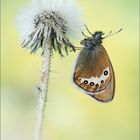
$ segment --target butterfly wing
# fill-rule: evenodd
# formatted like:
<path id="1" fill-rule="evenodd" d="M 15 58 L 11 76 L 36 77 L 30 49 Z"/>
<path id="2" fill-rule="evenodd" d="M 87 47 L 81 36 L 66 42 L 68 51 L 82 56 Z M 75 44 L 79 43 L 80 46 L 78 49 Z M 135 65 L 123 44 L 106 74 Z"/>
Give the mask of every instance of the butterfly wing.
<path id="1" fill-rule="evenodd" d="M 94 94 L 89 94 L 89 95 L 99 101 L 104 102 L 109 102 L 114 98 L 115 86 L 115 81 L 114 72 L 112 66 L 110 66 L 111 71 L 111 75 L 112 75 L 110 78 L 110 80 L 108 84 L 107 83 L 104 89 L 99 91 L 99 93 L 98 91 L 96 95 L 96 93 Z"/>
<path id="2" fill-rule="evenodd" d="M 90 96 L 94 98 L 99 101 L 104 102 L 108 102 L 112 100 L 114 96 L 115 86 L 115 80 L 113 68 L 107 53 L 103 46 L 99 45 L 98 48 L 94 49 L 90 49 L 84 48 L 82 49 L 77 60 L 77 61 L 74 73 L 73 78 L 75 84 L 82 89 Z"/>

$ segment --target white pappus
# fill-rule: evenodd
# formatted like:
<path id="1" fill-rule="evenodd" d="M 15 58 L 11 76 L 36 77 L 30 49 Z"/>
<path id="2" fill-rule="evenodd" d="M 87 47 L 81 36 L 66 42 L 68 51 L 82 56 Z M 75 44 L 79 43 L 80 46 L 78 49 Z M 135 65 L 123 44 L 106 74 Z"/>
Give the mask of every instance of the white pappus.
<path id="1" fill-rule="evenodd" d="M 21 9 L 17 17 L 17 28 L 18 28 L 20 32 L 21 40 L 22 47 L 25 47 L 31 49 L 31 53 L 33 52 L 35 53 L 39 48 L 43 48 L 45 47 L 47 42 L 48 42 L 49 40 L 51 49 L 58 50 L 58 51 L 62 57 L 63 55 L 61 51 L 62 48 L 65 49 L 66 53 L 68 53 L 68 48 L 71 48 L 74 52 L 75 50 L 75 46 L 71 43 L 70 39 L 74 37 L 78 37 L 81 34 L 83 26 L 83 22 L 81 17 L 81 10 L 78 9 L 78 6 L 75 0 L 32 0 L 30 5 L 28 7 L 24 8 Z"/>

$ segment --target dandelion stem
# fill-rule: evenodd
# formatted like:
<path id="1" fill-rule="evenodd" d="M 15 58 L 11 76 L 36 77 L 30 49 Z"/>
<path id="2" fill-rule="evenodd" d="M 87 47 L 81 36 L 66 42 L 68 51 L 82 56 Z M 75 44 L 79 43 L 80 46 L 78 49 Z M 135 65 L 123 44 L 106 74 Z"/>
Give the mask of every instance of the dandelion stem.
<path id="1" fill-rule="evenodd" d="M 41 80 L 40 87 L 38 89 L 39 92 L 38 97 L 37 109 L 36 116 L 35 128 L 34 133 L 34 140 L 39 140 L 41 139 L 41 135 L 43 123 L 45 110 L 46 103 L 47 97 L 48 88 L 49 76 L 50 66 L 51 56 L 50 41 L 48 41 L 45 45 L 44 50 L 42 56 L 42 71 Z"/>

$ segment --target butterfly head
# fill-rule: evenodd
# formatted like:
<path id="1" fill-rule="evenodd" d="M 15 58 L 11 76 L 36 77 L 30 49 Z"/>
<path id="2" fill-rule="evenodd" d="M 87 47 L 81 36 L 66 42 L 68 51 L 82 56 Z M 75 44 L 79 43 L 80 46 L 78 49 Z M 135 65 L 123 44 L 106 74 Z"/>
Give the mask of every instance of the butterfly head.
<path id="1" fill-rule="evenodd" d="M 87 48 L 93 49 L 94 47 L 94 49 L 98 47 L 102 44 L 102 40 L 111 36 L 115 34 L 120 32 L 121 30 L 122 32 L 122 27 L 119 31 L 112 33 L 112 31 L 108 32 L 110 33 L 105 35 L 106 34 L 101 31 L 96 31 L 95 33 L 91 33 L 87 27 L 85 24 L 85 26 L 86 28 L 89 33 L 90 33 L 91 37 L 86 36 L 82 31 L 82 33 L 86 38 L 81 41 L 81 45 L 85 46 Z"/>
<path id="2" fill-rule="evenodd" d="M 101 31 L 97 31 L 93 34 L 92 35 L 92 39 L 95 43 L 102 42 L 103 37 L 101 37 L 105 34 Z"/>
<path id="3" fill-rule="evenodd" d="M 99 46 L 101 44 L 102 44 L 103 37 L 101 37 L 105 34 L 101 31 L 97 31 L 93 34 L 90 34 L 93 36 L 89 37 L 88 37 L 84 35 L 86 38 L 81 41 L 81 45 L 85 46 L 87 48 L 95 48 Z"/>

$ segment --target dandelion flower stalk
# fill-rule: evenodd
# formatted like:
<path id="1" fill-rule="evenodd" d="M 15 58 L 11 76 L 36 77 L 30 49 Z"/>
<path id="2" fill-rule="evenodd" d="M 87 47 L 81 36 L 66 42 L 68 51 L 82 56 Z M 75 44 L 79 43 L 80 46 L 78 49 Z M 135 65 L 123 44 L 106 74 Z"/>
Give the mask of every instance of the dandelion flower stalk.
<path id="1" fill-rule="evenodd" d="M 47 93 L 49 77 L 49 72 L 51 57 L 51 51 L 52 50 L 48 49 L 50 45 L 48 41 L 48 44 L 46 44 L 46 48 L 45 46 L 44 51 L 42 57 L 43 61 L 42 59 L 42 73 L 40 87 L 38 87 L 39 92 L 38 97 L 38 102 L 36 116 L 36 121 L 34 133 L 34 140 L 39 140 L 40 138 L 43 121 L 45 108 L 46 98 L 47 100 Z"/>
<path id="2" fill-rule="evenodd" d="M 82 31 L 83 24 L 81 20 L 81 11 L 79 11 L 75 2 L 75 0 L 32 0 L 31 3 L 31 7 L 22 9 L 17 17 L 17 22 L 18 28 L 21 34 L 21 44 L 23 48 L 31 49 L 31 53 L 36 53 L 41 47 L 42 51 L 42 69 L 41 80 L 40 84 L 38 88 L 38 101 L 37 108 L 36 121 L 34 133 L 34 140 L 40 140 L 41 138 L 41 134 L 43 122 L 45 107 L 46 102 L 47 98 L 48 89 L 49 77 L 50 67 L 51 57 L 52 51 L 57 51 L 62 57 L 64 56 L 63 51 L 64 50 L 68 55 L 68 52 L 72 50 L 75 51 L 75 46 L 71 43 L 70 39 L 73 37 L 78 37 L 79 33 L 81 34 L 81 29 Z"/>

